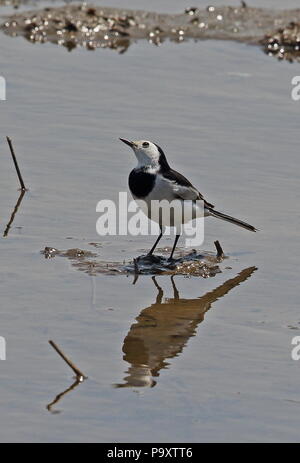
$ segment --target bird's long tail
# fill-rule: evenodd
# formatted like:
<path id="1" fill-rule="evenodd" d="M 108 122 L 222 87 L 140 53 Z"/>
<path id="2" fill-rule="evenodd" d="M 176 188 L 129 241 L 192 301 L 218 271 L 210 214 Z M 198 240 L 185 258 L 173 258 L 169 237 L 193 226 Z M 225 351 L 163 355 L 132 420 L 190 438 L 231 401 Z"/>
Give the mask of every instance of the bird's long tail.
<path id="1" fill-rule="evenodd" d="M 258 230 L 253 226 L 245 222 L 228 215 L 225 214 L 211 208 L 208 208 L 210 215 L 217 218 L 227 221 L 236 225 L 244 228 L 250 231 L 255 232 Z"/>

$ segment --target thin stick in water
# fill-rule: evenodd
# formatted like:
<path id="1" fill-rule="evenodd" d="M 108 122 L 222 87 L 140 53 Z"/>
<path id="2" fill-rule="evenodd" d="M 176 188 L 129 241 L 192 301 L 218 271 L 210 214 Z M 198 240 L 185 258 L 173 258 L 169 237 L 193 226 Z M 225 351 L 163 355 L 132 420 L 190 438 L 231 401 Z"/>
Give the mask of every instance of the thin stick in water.
<path id="1" fill-rule="evenodd" d="M 62 351 L 52 340 L 49 340 L 49 343 L 56 351 L 69 366 L 74 372 L 77 378 L 81 378 L 85 379 L 87 378 L 74 364 Z"/>
<path id="2" fill-rule="evenodd" d="M 13 147 L 11 139 L 7 136 L 6 138 L 8 143 L 13 160 L 16 170 L 18 176 L 22 191 L 26 191 L 27 190 L 24 183 L 19 167 L 17 161 L 15 153 Z"/>

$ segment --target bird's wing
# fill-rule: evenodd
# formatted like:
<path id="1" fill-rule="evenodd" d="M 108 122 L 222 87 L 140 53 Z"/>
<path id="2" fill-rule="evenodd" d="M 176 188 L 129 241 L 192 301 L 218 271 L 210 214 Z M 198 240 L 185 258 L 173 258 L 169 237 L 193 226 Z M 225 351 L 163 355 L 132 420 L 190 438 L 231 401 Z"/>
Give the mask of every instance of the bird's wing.
<path id="1" fill-rule="evenodd" d="M 206 201 L 202 194 L 190 183 L 188 179 L 183 176 L 183 175 L 172 169 L 168 170 L 170 171 L 164 172 L 165 179 L 173 184 L 173 190 L 175 195 L 184 200 L 204 200 L 204 205 L 212 209 L 214 206 Z"/>

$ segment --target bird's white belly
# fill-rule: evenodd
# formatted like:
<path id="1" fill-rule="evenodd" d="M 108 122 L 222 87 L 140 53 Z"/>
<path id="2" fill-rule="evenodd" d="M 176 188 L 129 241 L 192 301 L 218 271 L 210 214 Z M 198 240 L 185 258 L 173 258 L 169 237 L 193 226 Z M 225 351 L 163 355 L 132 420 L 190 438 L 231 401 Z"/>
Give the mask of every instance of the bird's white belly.
<path id="1" fill-rule="evenodd" d="M 143 212 L 149 219 L 157 223 L 162 227 L 178 227 L 193 220 L 209 215 L 209 211 L 204 206 L 204 202 L 200 200 L 195 201 L 178 199 L 174 198 L 173 191 L 165 189 L 154 188 L 144 201 L 133 196 L 136 201 Z"/>

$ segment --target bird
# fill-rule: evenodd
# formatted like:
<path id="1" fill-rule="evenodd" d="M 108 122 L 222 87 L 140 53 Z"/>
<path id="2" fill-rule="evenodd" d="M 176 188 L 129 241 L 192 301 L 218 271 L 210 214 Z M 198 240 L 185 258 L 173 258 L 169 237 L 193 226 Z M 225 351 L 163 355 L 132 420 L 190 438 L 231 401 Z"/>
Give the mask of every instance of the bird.
<path id="1" fill-rule="evenodd" d="M 166 200 L 170 202 L 174 200 L 180 200 L 183 205 L 201 201 L 202 207 L 202 215 L 214 217 L 231 223 L 253 232 L 258 231 L 255 227 L 241 220 L 216 210 L 213 204 L 209 203 L 199 191 L 192 184 L 189 180 L 180 173 L 172 169 L 169 164 L 165 154 L 160 146 L 148 140 L 130 141 L 120 137 L 121 141 L 132 148 L 137 159 L 137 166 L 130 172 L 128 181 L 131 194 L 135 200 L 142 200 L 149 206 L 153 200 Z M 163 235 L 166 224 L 159 220 L 160 234 L 149 252 L 147 256 L 151 256 Z M 175 239 L 169 260 L 173 260 L 173 256 L 180 234 L 176 231 Z M 178 226 L 178 223 L 168 223 L 167 226 Z M 151 220 L 151 212 L 148 206 L 148 216 Z"/>

